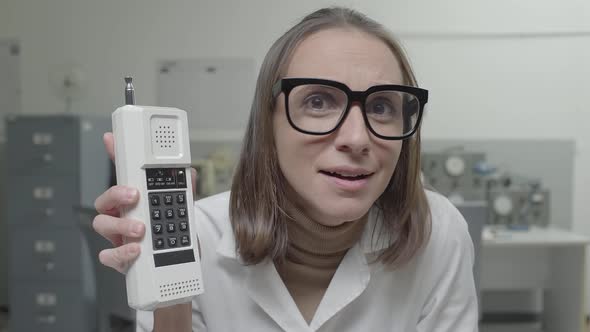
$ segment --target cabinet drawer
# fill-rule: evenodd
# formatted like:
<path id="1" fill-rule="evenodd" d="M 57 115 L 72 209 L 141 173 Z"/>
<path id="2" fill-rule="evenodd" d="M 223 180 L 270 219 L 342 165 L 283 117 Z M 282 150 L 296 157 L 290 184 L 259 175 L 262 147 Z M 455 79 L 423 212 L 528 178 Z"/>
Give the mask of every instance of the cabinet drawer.
<path id="1" fill-rule="evenodd" d="M 79 204 L 79 193 L 77 180 L 74 176 L 48 177 L 27 176 L 7 177 L 7 185 L 4 191 L 6 206 L 4 207 L 9 223 L 17 225 L 47 224 L 62 225 L 73 225 L 72 221 L 74 214 L 73 207 Z"/>
<path id="2" fill-rule="evenodd" d="M 6 153 L 7 169 L 9 175 L 32 175 L 71 174 L 78 168 L 79 122 L 76 118 L 65 116 L 58 117 L 30 116 L 20 116 L 7 120 L 7 149 Z"/>
<path id="3" fill-rule="evenodd" d="M 82 280 L 82 259 L 89 259 L 87 250 L 82 249 L 82 233 L 77 229 L 53 229 L 47 226 L 39 227 L 33 227 L 11 226 L 11 238 L 10 251 L 11 273 L 13 280 Z"/>
<path id="4" fill-rule="evenodd" d="M 78 331 L 82 332 L 91 331 L 95 328 L 95 319 L 89 315 L 93 304 L 90 299 L 85 298 L 81 283 L 48 283 L 44 284 L 19 282 L 11 286 L 11 318 L 9 331 L 20 332 L 31 332 Z"/>

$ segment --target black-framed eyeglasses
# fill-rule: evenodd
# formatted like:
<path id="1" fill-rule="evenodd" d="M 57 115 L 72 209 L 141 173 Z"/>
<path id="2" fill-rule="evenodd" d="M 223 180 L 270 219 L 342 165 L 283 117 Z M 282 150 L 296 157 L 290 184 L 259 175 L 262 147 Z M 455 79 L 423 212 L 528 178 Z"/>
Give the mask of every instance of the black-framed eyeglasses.
<path id="1" fill-rule="evenodd" d="M 377 137 L 388 140 L 401 140 L 406 139 L 413 135 L 419 127 L 423 113 L 424 107 L 428 100 L 428 91 L 420 88 L 402 85 L 381 85 L 373 86 L 365 91 L 352 91 L 349 87 L 342 83 L 330 80 L 309 78 L 283 78 L 274 85 L 272 90 L 273 98 L 277 97 L 282 91 L 285 96 L 285 104 L 287 119 L 292 127 L 302 133 L 313 135 L 325 135 L 333 132 L 345 121 L 353 102 L 358 102 L 361 106 L 362 114 L 367 128 Z"/>

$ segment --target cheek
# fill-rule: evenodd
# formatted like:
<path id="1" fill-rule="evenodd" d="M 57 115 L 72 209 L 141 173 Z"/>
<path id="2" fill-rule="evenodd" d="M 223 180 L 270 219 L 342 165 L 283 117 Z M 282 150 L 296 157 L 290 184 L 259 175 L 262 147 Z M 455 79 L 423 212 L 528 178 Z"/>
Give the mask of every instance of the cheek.
<path id="1" fill-rule="evenodd" d="M 316 145 L 311 141 L 307 135 L 299 133 L 293 129 L 287 124 L 287 127 L 274 127 L 278 129 L 275 133 L 275 139 L 279 164 L 284 175 L 291 178 L 296 177 L 306 179 L 311 174 L 302 174 L 312 169 L 319 153 Z"/>
<path id="2" fill-rule="evenodd" d="M 306 156 L 304 148 L 306 144 L 301 134 L 292 129 L 288 123 L 283 110 L 277 110 L 278 112 L 274 114 L 273 122 L 275 143 L 277 151 L 277 156 L 279 161 L 279 165 L 284 175 L 288 178 L 292 175 L 299 173 L 305 160 L 309 160 L 309 156 Z"/>
<path id="3" fill-rule="evenodd" d="M 318 191 L 311 188 L 317 179 L 315 176 L 315 166 L 318 160 L 326 146 L 325 142 L 320 138 L 298 132 L 289 125 L 283 110 L 283 113 L 275 114 L 273 120 L 275 145 L 277 150 L 277 155 L 280 169 L 290 186 L 302 196 L 308 195 L 312 192 Z"/>
<path id="4" fill-rule="evenodd" d="M 388 142 L 380 147 L 380 154 L 379 158 L 381 165 L 385 172 L 384 172 L 387 177 L 391 177 L 397 165 L 400 156 L 402 145 L 402 141 L 391 141 L 393 142 Z"/>

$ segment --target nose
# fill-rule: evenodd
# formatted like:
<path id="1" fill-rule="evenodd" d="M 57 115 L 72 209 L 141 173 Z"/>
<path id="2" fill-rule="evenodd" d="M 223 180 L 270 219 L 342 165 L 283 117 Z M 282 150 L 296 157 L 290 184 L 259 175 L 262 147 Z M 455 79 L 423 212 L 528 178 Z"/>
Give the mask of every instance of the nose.
<path id="1" fill-rule="evenodd" d="M 370 132 L 366 126 L 360 106 L 357 104 L 353 104 L 346 118 L 337 131 L 335 141 L 336 148 L 340 151 L 356 154 L 364 154 L 368 152 L 370 145 Z"/>

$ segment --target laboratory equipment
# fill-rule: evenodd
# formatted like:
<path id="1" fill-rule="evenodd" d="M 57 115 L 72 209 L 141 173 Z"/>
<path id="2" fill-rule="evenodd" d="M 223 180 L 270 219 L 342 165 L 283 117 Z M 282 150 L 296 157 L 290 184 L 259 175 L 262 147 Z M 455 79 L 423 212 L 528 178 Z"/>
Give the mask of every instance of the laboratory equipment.
<path id="1" fill-rule="evenodd" d="M 519 228 L 526 229 L 532 225 L 543 227 L 548 226 L 550 218 L 550 193 L 548 189 L 543 188 L 539 180 L 529 179 L 521 176 L 509 174 L 502 174 L 502 176 L 489 178 L 487 182 L 488 192 L 488 202 L 491 208 L 489 210 L 489 223 L 493 225 L 504 225 L 511 228 Z"/>
<path id="2" fill-rule="evenodd" d="M 455 148 L 437 152 L 423 152 L 421 158 L 422 171 L 425 184 L 432 187 L 455 203 L 459 203 L 465 201 L 473 201 L 484 200 L 486 196 L 486 190 L 485 181 L 486 171 L 485 154 L 477 152 L 470 152 Z"/>

